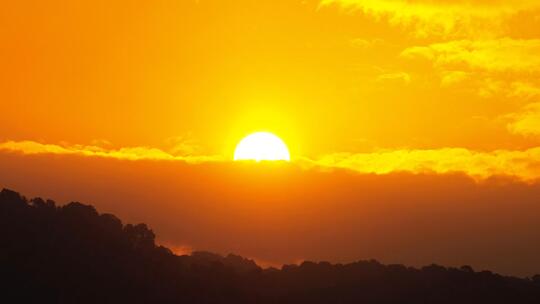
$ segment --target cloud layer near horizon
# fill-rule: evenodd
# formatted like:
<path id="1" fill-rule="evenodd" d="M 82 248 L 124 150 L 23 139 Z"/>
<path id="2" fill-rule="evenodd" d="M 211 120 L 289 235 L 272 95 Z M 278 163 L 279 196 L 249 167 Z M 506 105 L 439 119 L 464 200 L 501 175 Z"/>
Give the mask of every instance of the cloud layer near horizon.
<path id="1" fill-rule="evenodd" d="M 73 155 L 110 158 L 125 160 L 154 160 L 183 161 L 189 163 L 197 163 L 211 161 L 218 161 L 223 159 L 219 156 L 189 155 L 177 155 L 157 148 L 147 147 L 124 147 L 116 149 L 110 149 L 95 145 L 91 145 L 45 144 L 34 141 L 7 141 L 0 144 L 0 150 L 7 151 L 16 152 L 29 155 L 38 154 L 54 154 Z"/>
<path id="2" fill-rule="evenodd" d="M 474 178 L 479 178 L 483 179 L 495 176 L 512 176 L 525 181 L 531 181 L 540 178 L 540 147 L 523 150 L 499 150 L 488 152 L 474 151 L 462 148 L 420 149 L 406 149 L 380 150 L 368 153 L 335 153 L 313 158 L 297 156 L 293 162 L 307 168 L 338 169 L 346 169 L 361 173 L 388 174 L 394 172 L 427 173 L 434 173 L 441 174 L 457 172 L 464 173 Z M 20 153 L 27 155 L 42 154 L 49 154 L 72 155 L 87 157 L 99 157 L 133 161 L 144 160 L 179 161 L 193 164 L 207 162 L 224 162 L 228 161 L 227 157 L 216 155 L 209 156 L 201 155 L 179 155 L 156 148 L 144 147 L 127 147 L 116 149 L 110 149 L 98 146 L 44 144 L 33 141 L 7 141 L 0 144 L 0 151 Z"/>
<path id="3" fill-rule="evenodd" d="M 476 270 L 487 269 L 505 274 L 528 275 L 540 272 L 540 264 L 538 260 L 540 233 L 537 228 L 540 217 L 538 198 L 540 194 L 540 183 L 523 183 L 511 178 L 498 178 L 476 181 L 463 174 L 425 174 L 391 173 L 381 175 L 356 173 L 346 170 L 323 171 L 315 168 L 307 169 L 295 165 L 284 166 L 240 164 L 229 162 L 213 162 L 190 164 L 180 161 L 121 161 L 114 158 L 86 157 L 70 154 L 63 155 L 0 153 L 0 186 L 16 190 L 30 197 L 38 196 L 55 199 L 60 205 L 73 200 L 94 205 L 99 211 L 116 214 L 128 223 L 146 222 L 155 232 L 160 242 L 171 246 L 180 253 L 191 250 L 206 250 L 226 254 L 230 252 L 276 264 L 307 260 L 342 262 L 374 258 L 384 262 L 420 266 L 435 263 L 451 266 L 472 265 Z"/>

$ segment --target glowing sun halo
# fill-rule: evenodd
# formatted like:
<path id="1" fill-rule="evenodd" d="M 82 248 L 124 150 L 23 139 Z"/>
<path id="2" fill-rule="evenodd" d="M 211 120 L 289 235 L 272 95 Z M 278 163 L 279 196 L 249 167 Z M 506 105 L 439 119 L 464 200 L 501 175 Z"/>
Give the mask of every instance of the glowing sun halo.
<path id="1" fill-rule="evenodd" d="M 247 136 L 240 141 L 236 147 L 234 154 L 234 161 L 240 160 L 271 161 L 275 161 L 279 160 L 290 161 L 290 156 L 289 151 L 285 143 L 278 137 L 272 133 L 264 132 L 257 132 Z"/>

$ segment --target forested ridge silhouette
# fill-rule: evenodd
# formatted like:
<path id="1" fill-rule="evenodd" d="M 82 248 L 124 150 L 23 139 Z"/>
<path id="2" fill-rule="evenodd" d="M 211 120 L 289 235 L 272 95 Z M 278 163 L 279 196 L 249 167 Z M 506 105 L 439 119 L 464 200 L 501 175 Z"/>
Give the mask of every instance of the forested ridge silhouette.
<path id="1" fill-rule="evenodd" d="M 222 256 L 207 252 L 196 252 L 190 255 L 178 256 L 165 247 L 156 245 L 154 233 L 144 224 L 123 224 L 115 215 L 98 213 L 94 207 L 76 202 L 57 207 L 54 201 L 39 198 L 27 199 L 16 192 L 5 189 L 0 192 L 0 226 L 1 230 L 0 271 L 4 303 L 236 303 L 476 303 L 540 303 L 540 276 L 521 278 L 503 276 L 487 271 L 476 272 L 471 267 L 451 268 L 433 265 L 418 269 L 401 265 L 383 265 L 373 260 L 342 264 L 304 262 L 299 265 L 286 265 L 279 269 L 263 269 L 250 260 L 234 255 Z"/>

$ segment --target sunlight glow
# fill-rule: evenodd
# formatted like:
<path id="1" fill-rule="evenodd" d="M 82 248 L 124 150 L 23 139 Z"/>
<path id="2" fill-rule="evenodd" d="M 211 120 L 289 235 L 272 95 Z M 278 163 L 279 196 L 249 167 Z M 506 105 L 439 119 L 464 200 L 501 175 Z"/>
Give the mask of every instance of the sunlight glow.
<path id="1" fill-rule="evenodd" d="M 258 132 L 249 135 L 240 141 L 240 142 L 236 147 L 234 154 L 234 161 L 242 160 L 269 161 L 274 161 L 281 160 L 290 161 L 290 156 L 289 151 L 285 143 L 278 137 L 272 133 L 264 132 Z"/>

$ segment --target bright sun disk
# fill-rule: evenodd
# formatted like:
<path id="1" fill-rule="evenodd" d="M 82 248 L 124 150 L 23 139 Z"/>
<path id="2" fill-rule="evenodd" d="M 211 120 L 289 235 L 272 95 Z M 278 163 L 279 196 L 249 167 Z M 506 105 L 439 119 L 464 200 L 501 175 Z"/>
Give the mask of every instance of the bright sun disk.
<path id="1" fill-rule="evenodd" d="M 280 138 L 273 134 L 268 132 L 257 132 L 247 136 L 240 141 L 236 147 L 234 154 L 234 161 L 240 160 L 271 161 L 277 161 L 279 160 L 290 161 L 290 156 L 289 151 L 285 143 Z"/>

